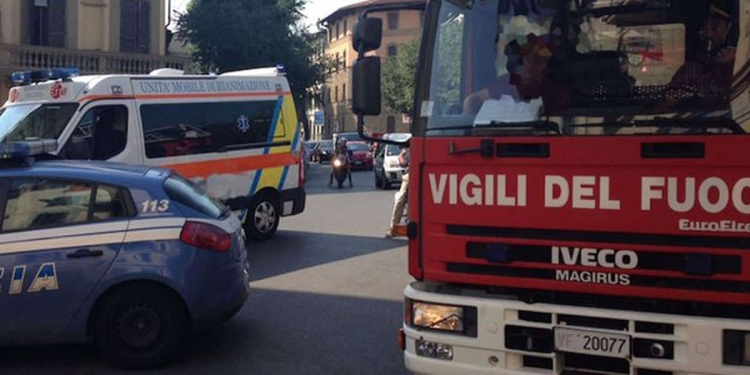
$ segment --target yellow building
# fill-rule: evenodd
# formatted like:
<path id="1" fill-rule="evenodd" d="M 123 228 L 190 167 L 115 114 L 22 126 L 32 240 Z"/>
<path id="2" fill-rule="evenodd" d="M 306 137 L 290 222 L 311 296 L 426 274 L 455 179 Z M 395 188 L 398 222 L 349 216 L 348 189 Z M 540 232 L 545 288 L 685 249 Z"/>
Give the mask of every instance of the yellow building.
<path id="1" fill-rule="evenodd" d="M 351 110 L 351 68 L 357 56 L 352 44 L 353 29 L 362 11 L 369 7 L 388 4 L 399 5 L 424 4 L 425 0 L 369 0 L 341 8 L 324 19 L 321 24 L 327 31 L 326 55 L 331 61 L 336 62 L 330 72 L 327 84 L 324 90 L 325 136 L 338 132 L 356 131 L 356 119 Z M 383 19 L 383 39 L 381 48 L 375 53 L 383 59 L 398 55 L 400 46 L 416 37 L 420 36 L 423 23 L 424 12 L 417 10 L 401 10 L 368 14 L 368 17 Z M 367 117 L 366 127 L 369 132 L 409 132 L 409 118 L 403 114 L 387 113 L 384 108 L 380 117 Z"/>
<path id="2" fill-rule="evenodd" d="M 61 67 L 78 67 L 83 74 L 101 74 L 110 73 L 143 74 L 164 67 L 189 70 L 191 63 L 187 56 L 167 56 L 167 40 L 165 22 L 167 13 L 166 4 L 168 0 L 1 0 L 0 5 L 0 101 L 5 102 L 11 83 L 11 73 L 15 71 Z"/>

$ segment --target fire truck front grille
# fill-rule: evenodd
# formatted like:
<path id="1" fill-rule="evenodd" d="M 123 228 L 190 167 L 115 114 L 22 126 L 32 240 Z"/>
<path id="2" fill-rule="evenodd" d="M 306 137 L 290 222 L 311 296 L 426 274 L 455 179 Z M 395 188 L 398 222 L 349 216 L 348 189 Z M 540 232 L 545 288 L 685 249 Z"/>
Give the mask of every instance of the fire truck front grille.
<path id="1" fill-rule="evenodd" d="M 575 314 L 560 314 L 530 309 L 506 309 L 504 315 L 505 348 L 523 357 L 523 366 L 530 369 L 551 369 L 554 374 L 593 374 L 672 375 L 672 373 L 649 369 L 644 369 L 637 363 L 662 363 L 666 365 L 676 365 L 679 358 L 684 358 L 688 355 L 687 326 L 663 321 L 647 321 L 642 318 L 634 320 L 603 317 L 593 312 L 589 315 Z M 630 349 L 628 359 L 615 356 L 610 357 L 572 352 L 556 348 L 555 336 L 558 329 L 598 332 L 607 332 L 614 335 L 630 336 Z M 649 362 L 639 362 L 645 359 Z M 551 318 L 545 321 L 546 316 Z"/>
<path id="2" fill-rule="evenodd" d="M 559 325 L 573 326 L 587 328 L 592 328 L 605 329 L 619 331 L 624 331 L 628 329 L 628 320 L 619 320 L 602 318 L 567 315 L 558 315 L 557 320 Z"/>
<path id="3" fill-rule="evenodd" d="M 594 373 L 601 372 L 621 374 L 630 374 L 630 367 L 629 362 L 625 359 L 610 358 L 595 356 L 578 354 L 566 353 L 563 358 L 565 369 L 573 369 L 594 371 Z"/>

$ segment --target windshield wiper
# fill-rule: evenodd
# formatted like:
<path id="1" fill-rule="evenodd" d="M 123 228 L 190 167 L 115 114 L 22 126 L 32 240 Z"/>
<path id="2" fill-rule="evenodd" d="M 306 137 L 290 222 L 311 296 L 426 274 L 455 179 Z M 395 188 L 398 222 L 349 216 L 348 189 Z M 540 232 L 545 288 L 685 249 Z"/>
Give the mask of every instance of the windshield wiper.
<path id="1" fill-rule="evenodd" d="M 531 130 L 553 132 L 557 134 L 561 134 L 559 126 L 556 122 L 545 120 L 538 120 L 534 121 L 516 122 L 492 121 L 486 124 L 466 125 L 462 125 L 430 128 L 428 131 L 461 130 L 471 130 L 496 129 L 501 130 L 505 129 L 512 130 L 516 130 L 529 128 Z"/>
<path id="2" fill-rule="evenodd" d="M 608 122 L 592 124 L 572 124 L 567 126 L 573 128 L 598 127 L 606 128 L 619 127 L 632 127 L 636 128 L 641 127 L 655 127 L 667 131 L 667 132 L 673 128 L 681 128 L 693 130 L 700 130 L 704 132 L 708 129 L 725 129 L 730 131 L 734 134 L 746 134 L 747 132 L 736 122 L 733 119 L 724 117 L 702 118 L 677 118 L 657 117 L 650 120 L 620 121 Z"/>

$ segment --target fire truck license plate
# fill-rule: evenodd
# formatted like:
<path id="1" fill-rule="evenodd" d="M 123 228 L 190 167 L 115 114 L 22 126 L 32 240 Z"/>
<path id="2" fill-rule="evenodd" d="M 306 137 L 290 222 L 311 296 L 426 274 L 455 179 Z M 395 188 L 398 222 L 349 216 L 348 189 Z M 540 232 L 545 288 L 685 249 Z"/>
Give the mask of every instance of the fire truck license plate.
<path id="1" fill-rule="evenodd" d="M 620 358 L 629 358 L 631 348 L 629 335 L 590 331 L 558 327 L 554 330 L 555 344 L 556 351 Z"/>

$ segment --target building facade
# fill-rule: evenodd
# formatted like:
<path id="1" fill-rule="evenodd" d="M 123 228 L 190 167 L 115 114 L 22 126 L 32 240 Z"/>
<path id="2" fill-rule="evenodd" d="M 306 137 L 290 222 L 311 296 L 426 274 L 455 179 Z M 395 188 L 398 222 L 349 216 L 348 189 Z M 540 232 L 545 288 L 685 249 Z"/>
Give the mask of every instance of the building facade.
<path id="1" fill-rule="evenodd" d="M 324 96 L 326 85 L 321 84 L 308 88 L 306 92 L 306 104 L 307 112 L 306 114 L 309 126 L 309 136 L 305 139 L 316 140 L 325 139 L 327 134 L 330 139 L 330 132 L 326 128 L 325 114 L 324 109 L 325 107 Z M 322 63 L 326 58 L 327 34 L 326 30 L 319 30 L 314 36 L 314 43 L 315 53 L 312 58 L 314 63 Z"/>
<path id="2" fill-rule="evenodd" d="M 388 4 L 397 5 L 425 4 L 425 0 L 367 0 L 338 10 L 324 19 L 320 24 L 326 31 L 326 44 L 325 53 L 331 65 L 326 86 L 323 89 L 322 101 L 324 117 L 323 137 L 328 139 L 333 133 L 356 131 L 356 118 L 351 110 L 351 95 L 352 67 L 358 55 L 351 44 L 354 27 L 362 11 L 369 7 Z M 420 36 L 423 24 L 424 12 L 419 10 L 399 10 L 375 13 L 370 13 L 368 17 L 383 19 L 383 36 L 381 48 L 373 53 L 384 59 L 398 56 L 400 47 L 407 42 Z M 366 131 L 371 132 L 387 133 L 398 132 L 408 132 L 410 124 L 408 116 L 398 113 L 389 113 L 384 109 L 380 116 L 366 118 Z"/>
<path id="3" fill-rule="evenodd" d="M 167 47 L 169 43 L 165 23 L 167 13 L 166 4 L 168 0 L 1 0 L 0 5 L 0 100 L 4 103 L 12 85 L 11 73 L 15 71 L 61 67 L 78 67 L 82 74 L 146 74 L 153 70 L 165 67 L 186 70 L 191 67 L 190 59 L 183 55 L 173 56 L 168 54 Z"/>

